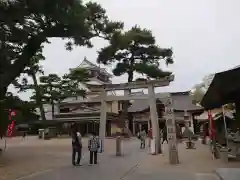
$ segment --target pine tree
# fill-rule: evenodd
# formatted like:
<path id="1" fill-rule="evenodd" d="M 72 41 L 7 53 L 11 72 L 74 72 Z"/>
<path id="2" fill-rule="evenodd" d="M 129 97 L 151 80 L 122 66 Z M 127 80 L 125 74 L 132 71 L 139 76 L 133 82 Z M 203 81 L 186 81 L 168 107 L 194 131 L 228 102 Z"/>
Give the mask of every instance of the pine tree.
<path id="1" fill-rule="evenodd" d="M 67 49 L 71 50 L 74 45 L 92 47 L 93 45 L 91 40 L 96 37 L 100 37 L 106 39 L 110 39 L 114 33 L 123 28 L 123 23 L 110 21 L 105 11 L 99 4 L 90 2 L 84 3 L 80 0 L 40 0 L 42 1 L 34 0 L 29 1 L 17 0 L 0 0 L 0 18 L 1 22 L 0 27 L 0 103 L 0 126 L 6 128 L 7 114 L 4 110 L 5 108 L 6 94 L 8 86 L 31 64 L 31 59 L 41 47 L 42 44 L 48 42 L 48 38 L 64 38 L 68 40 L 66 47 Z M 6 132 L 1 130 L 0 134 L 4 134 Z"/>
<path id="2" fill-rule="evenodd" d="M 192 93 L 192 98 L 193 104 L 200 104 L 201 101 L 205 94 L 205 91 L 204 91 L 202 86 L 198 85 L 197 84 L 194 88 L 194 89 Z"/>
<path id="3" fill-rule="evenodd" d="M 62 102 L 65 99 L 69 97 L 77 97 L 82 96 L 80 97 L 85 97 L 85 90 L 80 88 L 79 85 L 87 80 L 88 76 L 87 70 L 80 68 L 76 69 L 73 69 L 69 71 L 70 72 L 66 74 L 62 77 L 60 77 L 56 74 L 50 74 L 46 76 L 42 76 L 40 77 L 40 81 L 39 88 L 42 100 L 45 104 L 50 104 L 51 106 L 52 113 L 52 117 L 54 120 L 55 112 L 55 106 Z M 36 94 L 31 97 L 31 99 L 36 99 Z"/>
<path id="4" fill-rule="evenodd" d="M 149 79 L 156 79 L 165 77 L 171 75 L 171 72 L 167 72 L 160 69 L 160 64 L 162 61 L 167 64 L 172 64 L 173 60 L 172 56 L 173 54 L 172 50 L 168 48 L 160 48 L 156 43 L 155 38 L 150 30 L 144 29 L 137 26 L 133 26 L 129 31 L 115 33 L 110 40 L 108 45 L 99 51 L 97 62 L 106 65 L 111 64 L 112 66 L 116 64 L 115 68 L 113 70 L 113 74 L 116 76 L 120 76 L 124 74 L 128 74 L 128 82 L 134 81 L 134 72 L 145 76 Z M 127 119 L 127 114 L 129 103 L 130 102 L 126 101 L 123 106 L 122 119 L 122 123 L 126 117 Z M 138 80 L 146 80 L 146 78 L 142 78 Z"/>
<path id="5" fill-rule="evenodd" d="M 19 92 L 25 92 L 32 89 L 36 96 L 35 101 L 35 102 L 38 107 L 40 111 L 41 118 L 42 120 L 46 120 L 44 109 L 42 101 L 42 96 L 39 87 L 37 77 L 38 74 L 45 74 L 41 65 L 39 65 L 39 61 L 44 60 L 45 60 L 45 58 L 42 54 L 42 49 L 40 49 L 36 54 L 36 55 L 31 58 L 31 62 L 28 67 L 25 68 L 22 74 L 23 76 L 23 77 L 19 83 L 19 78 L 16 78 L 13 84 L 15 85 L 15 87 L 19 89 Z M 28 82 L 28 76 L 32 78 L 33 82 L 33 84 Z"/>
<path id="6" fill-rule="evenodd" d="M 56 74 L 50 74 L 46 76 L 41 76 L 40 79 L 39 90 L 41 95 L 42 101 L 45 104 L 50 104 L 52 109 L 52 117 L 54 120 L 55 108 L 55 103 L 58 102 L 61 97 L 61 77 L 60 77 Z M 37 95 L 36 93 L 30 98 L 35 100 L 37 99 Z"/>

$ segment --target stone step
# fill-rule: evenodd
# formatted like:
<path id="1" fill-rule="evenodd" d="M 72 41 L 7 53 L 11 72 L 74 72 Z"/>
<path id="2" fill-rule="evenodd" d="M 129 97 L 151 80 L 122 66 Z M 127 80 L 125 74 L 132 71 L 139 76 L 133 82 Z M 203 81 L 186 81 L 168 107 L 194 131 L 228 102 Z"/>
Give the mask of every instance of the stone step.
<path id="1" fill-rule="evenodd" d="M 240 175 L 240 168 L 218 168 L 220 169 L 216 169 L 216 173 L 221 180 L 239 180 L 240 178 L 239 179 Z"/>
<path id="2" fill-rule="evenodd" d="M 220 180 L 220 179 L 216 174 L 210 173 L 198 173 L 196 174 L 195 175 L 195 180 Z"/>

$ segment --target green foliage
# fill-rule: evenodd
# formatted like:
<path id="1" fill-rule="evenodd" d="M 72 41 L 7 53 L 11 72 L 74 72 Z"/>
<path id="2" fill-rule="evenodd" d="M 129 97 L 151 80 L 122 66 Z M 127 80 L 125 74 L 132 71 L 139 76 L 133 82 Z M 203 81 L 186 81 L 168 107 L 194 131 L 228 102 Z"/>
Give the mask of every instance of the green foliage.
<path id="1" fill-rule="evenodd" d="M 195 88 L 192 93 L 192 98 L 193 104 L 199 104 L 204 96 L 205 95 L 205 91 L 203 90 L 201 86 L 195 86 Z"/>
<path id="2" fill-rule="evenodd" d="M 100 50 L 97 61 L 106 65 L 108 64 L 112 64 L 116 63 L 116 67 L 113 71 L 114 75 L 120 76 L 126 73 L 128 74 L 128 82 L 133 81 L 133 73 L 136 72 L 145 75 L 149 78 L 155 78 L 153 79 L 169 76 L 172 72 L 166 72 L 162 71 L 159 67 L 161 61 L 165 61 L 166 64 L 172 64 L 173 62 L 172 56 L 173 54 L 171 49 L 160 48 L 160 47 L 156 45 L 155 37 L 153 36 L 151 31 L 136 26 L 126 32 L 120 33 L 122 32 L 115 33 L 110 40 L 110 44 Z"/>
<path id="3" fill-rule="evenodd" d="M 24 76 L 20 81 L 20 78 L 16 78 L 14 82 L 12 83 L 16 86 L 15 87 L 19 89 L 19 92 L 25 92 L 29 90 L 33 90 L 35 92 L 36 98 L 35 98 L 37 106 L 39 107 L 40 111 L 41 118 L 42 120 L 46 120 L 44 109 L 42 101 L 42 94 L 41 94 L 37 79 L 36 75 L 39 74 L 44 74 L 42 67 L 39 65 L 39 61 L 41 60 L 45 60 L 45 58 L 42 54 L 42 47 L 31 59 L 29 66 L 25 67 L 24 72 L 21 74 Z M 30 84 L 28 81 L 27 77 L 31 77 L 33 81 L 33 84 Z"/>
<path id="4" fill-rule="evenodd" d="M 47 76 L 41 76 L 40 78 L 40 82 L 39 87 L 41 90 L 43 100 L 45 103 L 60 102 L 66 98 L 69 97 L 81 96 L 85 97 L 85 90 L 79 88 L 79 83 L 84 82 L 86 81 L 88 77 L 88 72 L 84 69 L 79 68 L 77 69 L 71 69 L 69 73 L 64 75 L 63 77 L 60 77 L 56 74 L 50 74 Z"/>
<path id="5" fill-rule="evenodd" d="M 136 64 L 135 67 L 137 72 L 144 74 L 145 74 L 149 77 L 156 79 L 161 78 L 168 76 L 169 76 L 173 73 L 165 71 L 164 71 L 158 68 L 158 66 L 149 64 L 150 65 L 144 64 Z"/>
<path id="6" fill-rule="evenodd" d="M 61 78 L 56 74 L 50 74 L 47 76 L 41 76 L 40 78 L 40 82 L 39 86 L 42 96 L 44 102 L 49 104 L 53 101 L 59 101 L 59 100 L 61 97 L 61 90 L 60 92 L 61 86 Z"/>
<path id="7" fill-rule="evenodd" d="M 41 47 L 31 59 L 31 60 L 28 66 L 26 66 L 23 73 L 25 73 L 31 76 L 33 74 L 44 74 L 44 72 L 42 66 L 40 65 L 39 64 L 40 61 L 45 60 L 45 58 L 42 53 L 42 48 L 44 47 Z"/>
<path id="8" fill-rule="evenodd" d="M 88 80 L 89 74 L 87 70 L 83 68 L 76 68 L 74 69 L 70 69 L 68 74 L 65 74 L 63 77 L 63 81 L 64 83 L 71 82 L 73 84 L 77 85 L 81 82 L 86 82 Z"/>
<path id="9" fill-rule="evenodd" d="M 69 73 L 64 75 L 63 77 L 60 77 L 56 74 L 50 74 L 46 76 L 41 76 L 40 79 L 40 83 L 38 86 L 39 92 L 40 90 L 41 98 L 42 102 L 46 104 L 51 104 L 52 106 L 52 113 L 54 117 L 54 105 L 60 102 L 68 97 L 75 97 L 80 96 L 85 97 L 85 90 L 79 88 L 79 84 L 86 81 L 88 77 L 88 72 L 84 69 L 78 68 L 76 69 L 71 69 Z M 37 97 L 36 92 L 31 98 L 31 99 L 36 101 Z"/>
<path id="10" fill-rule="evenodd" d="M 113 74 L 116 76 L 120 76 L 124 74 L 128 74 L 128 82 L 132 82 L 134 79 L 134 72 L 147 76 L 147 79 L 155 78 L 154 79 L 170 76 L 171 72 L 166 72 L 162 71 L 159 67 L 162 60 L 168 65 L 173 63 L 172 54 L 173 54 L 171 49 L 160 48 L 156 43 L 155 37 L 153 36 L 151 31 L 136 26 L 125 32 L 121 32 L 115 33 L 109 41 L 109 45 L 101 49 L 98 53 L 98 57 L 97 62 L 106 65 L 110 64 L 113 65 L 117 64 L 113 70 Z M 124 122 L 127 115 L 129 104 L 127 100 L 123 105 L 123 110 L 121 114 L 121 122 Z M 144 78 L 140 78 L 142 79 L 137 80 L 144 80 Z M 123 123 L 121 127 L 124 127 Z"/>
<path id="11" fill-rule="evenodd" d="M 45 58 L 42 54 L 42 48 L 32 57 L 29 65 L 25 67 L 24 71 L 21 73 L 22 77 L 17 77 L 12 83 L 15 87 L 15 88 L 19 89 L 19 92 L 24 92 L 28 90 L 36 90 L 37 86 L 38 86 L 38 82 L 34 82 L 34 84 L 29 84 L 28 79 L 28 77 L 32 77 L 33 80 L 37 74 L 42 74 L 43 76 L 44 72 L 43 69 L 41 65 L 39 65 L 39 63 L 41 60 L 45 60 Z"/>
<path id="12" fill-rule="evenodd" d="M 32 57 L 41 49 L 41 45 L 45 42 L 48 42 L 48 38 L 56 37 L 59 38 L 64 38 L 68 40 L 66 47 L 70 51 L 74 45 L 93 47 L 92 38 L 99 37 L 106 39 L 110 39 L 114 34 L 123 28 L 123 23 L 110 21 L 104 9 L 99 4 L 90 2 L 84 3 L 80 0 L 33 0 L 29 1 L 23 0 L 0 0 L 0 69 L 0 126 L 2 121 L 7 119 L 4 110 L 6 98 L 5 96 L 8 86 L 18 77 L 23 73 L 26 67 L 31 67 Z M 5 131 L 1 131 L 2 134 Z"/>
<path id="13" fill-rule="evenodd" d="M 62 84 L 61 84 L 63 95 L 64 93 L 65 98 L 68 97 L 75 97 L 80 96 L 85 97 L 86 93 L 84 89 L 80 89 L 79 86 L 80 83 L 86 82 L 89 76 L 88 71 L 85 69 L 81 68 L 77 68 L 75 69 L 70 69 L 70 72 L 62 77 Z"/>
<path id="14" fill-rule="evenodd" d="M 47 39 L 52 37 L 67 38 L 68 40 L 66 48 L 71 50 L 73 45 L 76 45 L 92 47 L 91 39 L 95 37 L 101 37 L 109 40 L 113 34 L 123 28 L 123 23 L 119 22 L 113 22 L 109 20 L 104 9 L 99 4 L 90 2 L 84 3 L 80 0 L 72 0 L 68 1 L 64 0 L 43 0 L 39 1 L 35 0 L 28 1 L 18 0 L 13 1 L 11 0 L 0 1 L 0 18 L 1 22 L 0 29 L 0 36 L 1 44 L 0 48 L 1 60 L 1 67 L 0 65 L 2 87 L 6 87 L 17 77 L 23 72 L 25 67 L 30 65 L 31 59 L 41 47 L 42 43 L 47 42 Z"/>

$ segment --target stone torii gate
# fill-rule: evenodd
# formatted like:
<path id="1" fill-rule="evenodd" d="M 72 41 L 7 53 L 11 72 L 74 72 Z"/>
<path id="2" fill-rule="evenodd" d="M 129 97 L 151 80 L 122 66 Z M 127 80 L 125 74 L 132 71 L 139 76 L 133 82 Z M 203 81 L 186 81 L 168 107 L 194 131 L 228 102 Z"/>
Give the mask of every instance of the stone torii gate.
<path id="1" fill-rule="evenodd" d="M 99 134 L 102 144 L 102 148 L 104 148 L 104 141 L 106 133 L 106 116 L 107 108 L 106 103 L 107 101 L 130 100 L 141 100 L 145 99 L 148 100 L 150 109 L 150 117 L 152 126 L 153 136 L 155 139 L 155 150 L 156 154 L 161 153 L 161 147 L 159 127 L 158 117 L 156 105 L 156 98 L 159 99 L 155 94 L 154 88 L 157 87 L 169 86 L 170 82 L 174 80 L 174 76 L 172 74 L 171 76 L 164 78 L 156 80 L 142 81 L 138 81 L 127 83 L 116 84 L 112 84 L 98 85 L 90 89 L 93 91 L 102 91 L 101 100 L 101 104 L 100 125 Z M 175 123 L 172 105 L 172 100 L 170 92 L 167 97 L 166 96 L 167 100 L 165 104 L 165 113 L 167 129 L 168 134 L 169 146 L 169 160 L 171 164 L 175 164 L 179 163 L 177 146 L 176 133 Z M 141 89 L 144 88 L 148 88 L 148 94 L 140 95 L 133 95 L 129 94 L 129 90 L 134 89 Z M 115 90 L 124 90 L 124 96 L 107 96 L 107 92 Z"/>

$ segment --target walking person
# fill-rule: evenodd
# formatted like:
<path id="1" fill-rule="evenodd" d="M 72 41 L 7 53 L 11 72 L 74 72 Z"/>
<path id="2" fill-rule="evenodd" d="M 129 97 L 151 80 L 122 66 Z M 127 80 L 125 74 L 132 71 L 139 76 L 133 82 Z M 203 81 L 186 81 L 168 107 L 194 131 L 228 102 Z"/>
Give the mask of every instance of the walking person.
<path id="1" fill-rule="evenodd" d="M 82 154 L 82 146 L 81 137 L 80 133 L 74 131 L 72 134 L 72 164 L 73 166 L 80 165 L 80 162 Z M 77 162 L 76 159 L 76 154 L 77 156 Z"/>
<path id="2" fill-rule="evenodd" d="M 159 134 L 160 137 L 160 142 L 162 142 L 163 134 L 163 130 L 161 128 L 159 133 L 160 135 Z"/>
<path id="3" fill-rule="evenodd" d="M 151 141 L 153 138 L 152 129 L 151 127 L 148 131 L 148 136 L 147 134 L 148 138 L 148 146 L 150 149 L 151 145 Z"/>
<path id="4" fill-rule="evenodd" d="M 91 165 L 94 164 L 92 163 L 97 164 L 97 159 L 98 149 L 100 148 L 100 144 L 98 136 L 97 138 L 95 131 L 94 133 L 93 131 L 92 136 L 89 140 L 88 143 L 88 148 L 90 153 L 90 157 L 89 164 Z"/>
<path id="5" fill-rule="evenodd" d="M 27 138 L 26 137 L 26 131 L 23 131 L 22 138 L 23 139 Z"/>
<path id="6" fill-rule="evenodd" d="M 163 138 L 162 144 L 166 141 L 168 143 L 167 135 L 167 131 L 166 126 L 163 130 L 162 134 Z"/>
<path id="7" fill-rule="evenodd" d="M 144 149 L 145 147 L 146 136 L 146 132 L 145 129 L 142 129 L 139 133 L 140 143 L 141 141 L 140 145 L 140 149 Z"/>

